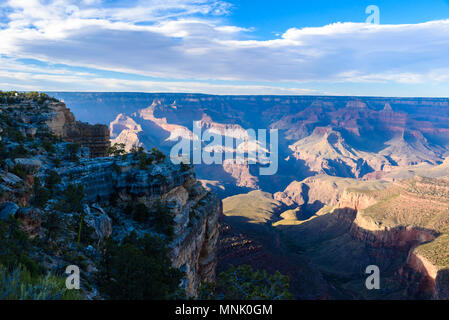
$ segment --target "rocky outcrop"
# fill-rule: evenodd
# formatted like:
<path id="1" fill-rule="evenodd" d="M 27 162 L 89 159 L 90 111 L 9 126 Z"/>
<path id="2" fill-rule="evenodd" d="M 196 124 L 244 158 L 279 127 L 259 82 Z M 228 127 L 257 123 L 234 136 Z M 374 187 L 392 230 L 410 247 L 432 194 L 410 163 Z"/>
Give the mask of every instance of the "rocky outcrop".
<path id="1" fill-rule="evenodd" d="M 137 147 L 142 146 L 142 142 L 139 139 L 139 134 L 143 132 L 142 127 L 138 124 L 130 117 L 126 116 L 122 114 L 119 114 L 114 121 L 110 123 L 111 143 L 112 145 L 117 144 L 125 144 L 125 150 L 128 151 L 133 147 Z"/>
<path id="2" fill-rule="evenodd" d="M 337 203 L 337 208 L 351 208 L 355 210 L 363 210 L 373 205 L 378 201 L 374 197 L 369 194 L 355 191 L 344 190 L 339 199 Z"/>
<path id="3" fill-rule="evenodd" d="M 17 102 L 1 106 L 2 110 L 6 111 L 17 120 L 16 127 L 25 136 L 33 137 L 39 132 L 46 130 L 50 130 L 50 132 L 66 141 L 77 143 L 89 148 L 92 157 L 97 157 L 106 156 L 110 144 L 108 127 L 100 124 L 94 125 L 77 121 L 70 109 L 66 107 L 65 103 L 52 99 L 48 99 L 41 102 L 31 99 L 22 98 Z"/>
<path id="4" fill-rule="evenodd" d="M 19 102 L 3 106 L 2 109 L 6 111 L 17 120 L 17 128 L 23 135 L 33 137 L 39 132 L 46 130 L 50 130 L 50 132 L 66 141 L 77 143 L 89 148 L 92 157 L 106 156 L 110 144 L 108 127 L 100 124 L 94 125 L 77 121 L 70 110 L 63 102 L 55 101 L 49 99 L 41 103 L 31 99 L 24 99 Z"/>
<path id="5" fill-rule="evenodd" d="M 179 212 L 175 217 L 176 227 L 175 225 L 176 237 L 172 244 L 171 258 L 174 266 L 185 272 L 186 276 L 183 285 L 188 295 L 193 296 L 197 295 L 199 286 L 202 281 L 214 281 L 217 261 L 217 242 L 219 234 L 218 225 L 218 219 L 222 211 L 222 206 L 217 197 L 210 193 L 204 194 L 199 185 L 195 184 L 190 186 L 186 186 L 186 192 L 194 197 L 193 200 L 187 200 L 177 204 Z"/>
<path id="6" fill-rule="evenodd" d="M 73 126 L 71 126 L 67 132 L 67 136 L 63 137 L 66 141 L 74 142 L 89 148 L 92 157 L 102 157 L 107 156 L 107 153 L 110 146 L 109 135 L 109 131 L 107 126 L 99 124 L 93 125 L 76 121 Z"/>
<path id="7" fill-rule="evenodd" d="M 4 203 L 3 203 L 0 209 L 0 219 L 3 220 L 7 221 L 10 217 L 14 217 L 15 213 L 19 210 L 19 206 L 16 204 L 12 202 L 6 202 Z"/>
<path id="8" fill-rule="evenodd" d="M 217 257 L 218 219 L 222 211 L 221 202 L 215 195 L 207 191 L 196 178 L 193 166 L 175 165 L 158 150 L 136 152 L 116 157 L 103 157 L 109 145 L 109 132 L 106 126 L 78 122 L 65 104 L 50 99 L 28 100 L 18 96 L 20 103 L 0 108 L 0 125 L 9 133 L 2 136 L 1 148 L 13 150 L 11 158 L 4 152 L 0 165 L 0 220 L 9 220 L 12 216 L 17 220 L 22 230 L 31 238 L 37 238 L 36 245 L 49 242 L 46 246 L 32 248 L 44 261 L 44 267 L 52 272 L 83 260 L 82 271 L 88 283 L 86 297 L 102 299 L 96 287 L 95 274 L 101 267 L 104 243 L 107 238 L 119 247 L 126 236 L 134 233 L 138 237 L 153 236 L 165 241 L 173 267 L 180 269 L 185 275 L 181 285 L 189 297 L 197 296 L 200 282 L 214 280 Z M 136 217 L 137 203 L 144 213 L 142 218 Z M 34 136 L 26 139 L 22 134 L 34 131 Z M 81 144 L 85 148 L 71 148 L 73 143 Z M 13 127 L 23 128 L 18 134 Z"/>
<path id="9" fill-rule="evenodd" d="M 92 210 L 88 205 L 84 205 L 83 209 L 86 216 L 85 216 L 84 220 L 88 226 L 92 228 L 96 232 L 91 236 L 95 239 L 100 241 L 106 239 L 110 237 L 112 233 L 112 221 L 110 217 L 106 214 L 102 208 L 95 204 L 91 207 L 95 210 Z"/>
<path id="10" fill-rule="evenodd" d="M 107 126 L 99 124 L 95 125 L 92 125 L 78 121 L 76 121 L 74 116 L 63 102 L 53 102 L 48 105 L 49 111 L 46 115 L 46 120 L 45 122 L 52 132 L 66 141 L 77 143 L 89 148 L 92 157 L 99 157 L 106 156 L 109 146 L 110 148 L 109 134 L 109 130 Z"/>
<path id="11" fill-rule="evenodd" d="M 195 178 L 193 168 L 186 170 L 171 163 L 168 159 L 162 162 L 148 166 L 145 170 L 140 167 L 138 158 L 133 154 L 118 158 L 108 158 L 82 159 L 78 166 L 60 168 L 56 170 L 62 179 L 61 190 L 70 183 L 83 185 L 87 202 L 103 202 L 107 203 L 114 197 L 114 201 L 143 203 L 148 207 L 152 207 L 159 201 L 165 202 L 174 218 L 175 238 L 170 244 L 171 250 L 170 255 L 174 267 L 181 269 L 186 275 L 182 285 L 189 296 L 196 296 L 199 285 L 202 281 L 213 281 L 215 277 L 216 255 L 216 247 L 218 236 L 218 218 L 222 211 L 221 202 L 215 195 L 206 191 Z M 94 215 L 91 210 L 85 209 L 89 212 L 87 222 L 96 231 L 98 240 L 105 237 L 112 233 L 112 237 L 123 238 L 131 230 L 139 230 L 139 226 L 135 225 L 129 228 L 114 227 L 110 230 L 108 219 L 100 212 Z"/>
<path id="12" fill-rule="evenodd" d="M 238 163 L 234 160 L 223 160 L 223 170 L 227 173 L 233 178 L 235 179 L 235 184 L 239 187 L 244 187 L 252 189 L 259 189 L 258 184 L 258 178 L 250 173 L 250 166 L 246 160 L 245 163 Z"/>
<path id="13" fill-rule="evenodd" d="M 449 290 L 447 283 L 448 276 L 447 267 L 441 261 L 446 253 L 442 250 L 432 249 L 435 243 L 443 243 L 445 235 L 441 235 L 443 219 L 445 222 L 445 203 L 437 204 L 436 199 L 447 201 L 448 184 L 442 180 L 433 180 L 425 178 L 418 178 L 411 181 L 405 181 L 395 185 L 386 190 L 386 195 L 376 197 L 373 193 L 363 194 L 345 191 L 338 203 L 338 207 L 347 208 L 353 208 L 357 213 L 348 233 L 355 239 L 362 242 L 372 248 L 386 249 L 379 252 L 385 253 L 384 259 L 394 259 L 402 255 L 398 252 L 403 252 L 402 256 L 406 257 L 396 274 L 398 280 L 406 289 L 408 295 L 418 297 L 431 297 L 435 299 L 447 299 Z M 427 223 L 423 223 L 422 215 L 429 214 L 417 207 L 416 196 L 424 207 L 429 200 L 428 206 L 433 204 L 433 219 L 439 221 L 434 225 Z M 375 215 L 370 207 L 376 206 L 378 202 L 391 201 L 388 205 L 388 211 L 379 216 Z M 409 216 L 405 221 L 398 224 L 397 220 L 401 219 L 401 197 L 407 198 L 408 204 L 406 209 Z M 390 215 L 394 216 L 396 223 L 392 222 Z M 400 196 L 394 196 L 398 191 Z M 438 217 L 440 209 L 442 216 Z"/>
<path id="14" fill-rule="evenodd" d="M 333 207 L 343 208 L 347 207 L 356 209 L 369 206 L 376 201 L 366 194 L 358 192 L 350 192 L 346 190 L 354 184 L 355 180 L 328 176 L 326 175 L 317 175 L 306 179 L 302 181 L 294 181 L 288 185 L 284 191 L 275 193 L 274 198 L 289 207 L 295 207 L 305 205 L 310 205 L 315 203 Z M 367 182 L 363 184 L 367 188 L 383 188 L 382 183 L 376 184 Z"/>

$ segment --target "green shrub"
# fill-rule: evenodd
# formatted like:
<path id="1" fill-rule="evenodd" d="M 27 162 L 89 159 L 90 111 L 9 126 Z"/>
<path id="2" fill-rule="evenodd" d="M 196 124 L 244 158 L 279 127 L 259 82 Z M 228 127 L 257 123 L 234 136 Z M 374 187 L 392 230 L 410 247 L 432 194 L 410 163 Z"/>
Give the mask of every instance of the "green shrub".
<path id="1" fill-rule="evenodd" d="M 99 276 L 100 291 L 112 299 L 139 300 L 148 300 L 155 299 L 160 300 L 173 298 L 179 295 L 179 291 L 178 287 L 183 276 L 182 272 L 171 267 L 171 260 L 167 257 L 168 249 L 163 240 L 157 237 L 153 237 L 148 235 L 142 239 L 137 239 L 135 232 L 123 240 L 122 245 L 118 245 L 109 239 L 104 250 L 103 261 L 100 265 Z"/>
<path id="2" fill-rule="evenodd" d="M 22 145 L 24 144 L 19 144 L 19 145 L 10 151 L 10 155 L 9 156 L 10 158 L 14 158 L 25 157 L 29 155 L 29 151 Z"/>
<path id="3" fill-rule="evenodd" d="M 54 189 L 57 184 L 61 183 L 62 180 L 58 173 L 55 171 L 52 170 L 48 172 L 48 174 L 45 178 L 45 183 L 46 189 L 47 187 L 52 194 L 54 190 Z"/>
<path id="4" fill-rule="evenodd" d="M 166 158 L 165 154 L 160 151 L 156 148 L 152 148 L 151 150 L 154 155 L 157 162 L 161 162 Z"/>
<path id="5" fill-rule="evenodd" d="M 129 216 L 131 216 L 133 213 L 134 208 L 133 207 L 131 203 L 127 203 L 124 209 L 124 213 Z"/>
<path id="6" fill-rule="evenodd" d="M 25 169 L 22 165 L 18 164 L 16 164 L 10 171 L 17 176 L 23 179 L 25 179 L 27 175 Z"/>
<path id="7" fill-rule="evenodd" d="M 0 140 L 0 160 L 4 160 L 8 158 L 9 156 L 9 155 L 7 151 L 6 147 L 3 141 Z"/>
<path id="8" fill-rule="evenodd" d="M 18 130 L 12 127 L 6 127 L 5 129 L 4 127 L 3 135 L 7 136 L 10 140 L 15 142 L 22 143 L 25 141 L 25 138 L 23 134 Z"/>
<path id="9" fill-rule="evenodd" d="M 24 97 L 29 98 L 27 99 L 35 100 L 39 98 L 39 93 L 34 91 L 32 91 L 30 92 L 24 93 Z"/>
<path id="10" fill-rule="evenodd" d="M 142 223 L 147 221 L 149 217 L 149 214 L 148 209 L 145 204 L 141 203 L 139 203 L 135 206 L 134 211 L 133 219 L 138 222 Z"/>
<path id="11" fill-rule="evenodd" d="M 126 154 L 125 145 L 124 143 L 116 143 L 108 149 L 108 154 L 112 156 L 120 156 Z"/>
<path id="12" fill-rule="evenodd" d="M 53 98 L 52 98 L 47 95 L 43 93 L 40 93 L 38 98 L 36 100 L 39 106 L 43 105 L 46 100 L 49 100 L 54 102 L 55 101 L 57 100 Z"/>
<path id="13" fill-rule="evenodd" d="M 181 172 L 185 172 L 189 170 L 190 170 L 191 167 L 187 164 L 184 164 L 182 161 L 180 165 L 181 167 Z"/>
<path id="14" fill-rule="evenodd" d="M 137 153 L 138 156 L 140 169 L 145 170 L 149 167 L 148 166 L 153 164 L 154 160 L 154 158 L 150 155 L 146 153 L 143 151 Z"/>
<path id="15" fill-rule="evenodd" d="M 46 139 L 46 140 L 43 141 L 42 144 L 43 149 L 47 151 L 47 152 L 53 154 L 51 153 L 55 153 L 55 148 L 52 142 L 51 141 Z"/>
<path id="16" fill-rule="evenodd" d="M 84 192 L 84 187 L 81 185 L 77 185 L 71 184 L 63 191 L 63 198 L 61 202 L 60 209 L 65 212 L 82 212 L 82 203 L 85 195 Z"/>
<path id="17" fill-rule="evenodd" d="M 138 146 L 134 145 L 130 150 L 130 153 L 133 154 L 138 154 L 144 152 L 144 148 L 142 146 Z"/>
<path id="18" fill-rule="evenodd" d="M 67 290 L 65 286 L 65 278 L 56 276 L 50 274 L 46 276 L 33 276 L 24 266 L 18 266 L 11 271 L 3 266 L 0 265 L 0 300 L 74 300 L 78 300 L 81 298 L 79 293 L 75 290 Z"/>
<path id="19" fill-rule="evenodd" d="M 166 235 L 169 240 L 173 239 L 174 233 L 174 224 L 173 217 L 166 205 L 164 205 L 160 202 L 157 202 L 150 212 L 150 220 L 151 224 L 157 232 Z"/>
<path id="20" fill-rule="evenodd" d="M 73 161 L 75 161 L 79 160 L 78 157 L 78 152 L 80 151 L 81 147 L 81 145 L 76 143 L 66 144 L 66 149 L 69 155 L 69 159 Z"/>
<path id="21" fill-rule="evenodd" d="M 51 211 L 47 216 L 45 221 L 43 225 L 47 230 L 47 236 L 46 234 L 47 241 L 50 240 L 55 240 L 61 235 L 64 228 L 63 226 L 63 222 L 60 214 L 59 214 L 55 211 Z"/>
<path id="22" fill-rule="evenodd" d="M 144 152 L 140 152 L 139 154 L 138 152 L 139 162 L 139 166 L 141 170 L 146 170 L 147 168 L 147 158 L 145 153 Z"/>
<path id="23" fill-rule="evenodd" d="M 10 269 L 20 264 L 26 267 L 33 275 L 42 273 L 43 269 L 42 266 L 32 259 L 29 254 L 32 249 L 32 244 L 26 233 L 21 230 L 16 220 L 12 218 L 8 222 L 0 221 L 0 264 Z"/>
<path id="24" fill-rule="evenodd" d="M 278 271 L 271 275 L 265 271 L 254 271 L 251 266 L 246 265 L 242 265 L 238 267 L 231 266 L 227 271 L 223 272 L 219 275 L 215 285 L 211 283 L 202 283 L 200 290 L 200 299 L 236 300 L 283 300 L 292 299 L 292 295 L 289 291 L 289 278 L 279 273 Z"/>
<path id="25" fill-rule="evenodd" d="M 51 197 L 51 193 L 49 189 L 44 187 L 42 187 L 39 177 L 35 177 L 34 182 L 33 189 L 33 193 L 34 195 L 32 200 L 32 204 L 37 207 L 42 208 L 44 207 L 50 198 Z"/>

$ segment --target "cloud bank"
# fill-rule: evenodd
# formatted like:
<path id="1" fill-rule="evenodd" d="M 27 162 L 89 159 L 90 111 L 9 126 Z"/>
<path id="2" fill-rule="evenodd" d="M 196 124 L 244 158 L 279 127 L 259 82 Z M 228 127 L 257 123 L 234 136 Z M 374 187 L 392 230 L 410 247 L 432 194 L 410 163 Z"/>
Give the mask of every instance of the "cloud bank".
<path id="1" fill-rule="evenodd" d="M 100 0 L 71 1 L 67 0 L 9 0 L 0 7 L 0 85 L 15 83 L 31 87 L 43 80 L 49 87 L 67 87 L 76 82 L 82 91 L 89 87 L 94 90 L 117 91 L 135 88 L 145 91 L 168 91 L 175 91 L 229 93 L 315 93 L 307 87 L 307 83 L 394 83 L 409 84 L 432 83 L 444 84 L 449 82 L 449 19 L 416 24 L 388 25 L 377 25 L 361 23 L 338 23 L 312 28 L 292 28 L 271 40 L 249 40 L 251 30 L 228 24 L 226 17 L 232 13 L 232 6 L 223 1 L 203 0 L 131 1 L 125 6 L 107 6 Z M 92 74 L 47 67 L 54 64 L 149 77 L 140 80 L 103 76 L 100 71 Z M 27 66 L 23 59 L 34 59 L 45 63 L 39 68 Z M 286 82 L 297 84 L 287 87 L 281 84 Z"/>

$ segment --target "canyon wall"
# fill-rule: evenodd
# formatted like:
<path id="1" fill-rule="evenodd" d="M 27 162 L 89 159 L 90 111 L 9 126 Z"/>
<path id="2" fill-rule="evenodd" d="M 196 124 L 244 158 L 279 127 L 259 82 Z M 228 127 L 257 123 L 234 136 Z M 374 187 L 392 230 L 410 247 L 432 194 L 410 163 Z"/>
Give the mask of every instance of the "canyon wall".
<path id="1" fill-rule="evenodd" d="M 282 192 L 274 194 L 274 198 L 282 202 L 288 210 L 280 216 L 285 218 L 275 224 L 288 238 L 303 249 L 306 255 L 318 269 L 332 277 L 342 278 L 345 285 L 340 287 L 345 297 L 376 299 L 429 299 L 447 299 L 449 290 L 448 272 L 449 264 L 447 260 L 449 236 L 447 234 L 449 199 L 449 184 L 447 179 L 417 178 L 395 182 L 381 181 L 364 181 L 325 176 L 314 176 L 299 182 L 293 182 Z M 381 272 L 382 286 L 378 293 L 368 291 L 362 286 L 365 276 L 362 270 L 372 264 L 379 266 Z"/>
<path id="2" fill-rule="evenodd" d="M 156 205 L 160 201 L 166 203 L 175 223 L 175 236 L 170 245 L 170 256 L 174 267 L 181 269 L 186 275 L 182 285 L 189 296 L 196 296 L 199 284 L 203 281 L 211 281 L 215 280 L 216 254 L 216 248 L 218 237 L 218 219 L 222 211 L 221 201 L 212 193 L 206 191 L 196 179 L 193 168 L 183 169 L 179 166 L 174 165 L 167 159 L 162 162 L 149 166 L 145 171 L 140 168 L 138 157 L 131 154 L 117 158 L 82 159 L 77 166 L 59 168 L 55 169 L 62 178 L 61 191 L 69 183 L 80 184 L 84 186 L 87 201 L 108 204 L 113 197 L 114 202 L 119 203 L 136 202 L 143 203 L 150 208 Z M 129 228 L 113 227 L 113 237 L 122 238 L 129 233 Z M 139 229 L 139 225 L 134 225 L 135 230 L 145 232 Z"/>
<path id="3" fill-rule="evenodd" d="M 436 260 L 428 258 L 430 253 L 419 249 L 423 245 L 430 245 L 441 237 L 441 231 L 428 225 L 415 223 L 391 223 L 388 216 L 380 219 L 373 215 L 369 208 L 376 205 L 378 201 L 385 201 L 385 198 L 377 198 L 368 193 L 344 192 L 337 206 L 338 207 L 354 209 L 357 213 L 348 231 L 352 238 L 362 242 L 372 248 L 377 248 L 386 253 L 384 259 L 392 259 L 396 257 L 402 260 L 402 265 L 396 272 L 396 277 L 405 288 L 411 297 L 430 297 L 434 299 L 448 299 L 449 284 L 447 273 L 447 266 L 437 265 Z M 425 215 L 425 212 L 418 210 L 414 212 L 413 200 L 409 199 L 410 203 L 408 215 Z M 394 211 L 401 207 L 391 203 L 389 210 Z M 438 252 L 439 257 L 444 256 L 444 252 Z M 421 192 L 420 200 L 426 197 Z M 368 215 L 363 211 L 368 209 Z M 400 219 L 400 213 L 395 217 Z M 398 196 L 404 196 L 405 192 Z"/>

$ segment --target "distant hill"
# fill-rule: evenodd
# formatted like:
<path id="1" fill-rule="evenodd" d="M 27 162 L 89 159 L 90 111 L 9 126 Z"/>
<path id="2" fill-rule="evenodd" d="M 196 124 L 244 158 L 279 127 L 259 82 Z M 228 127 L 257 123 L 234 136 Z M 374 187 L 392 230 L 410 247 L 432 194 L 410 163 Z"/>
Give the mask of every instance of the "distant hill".
<path id="1" fill-rule="evenodd" d="M 300 180 L 317 174 L 366 179 L 388 178 L 393 179 L 397 172 L 415 172 L 417 168 L 426 167 L 425 172 L 435 173 L 437 169 L 427 170 L 441 165 L 449 155 L 449 99 L 443 98 L 336 97 L 332 96 L 225 96 L 194 94 L 136 93 L 80 93 L 54 92 L 50 95 L 64 100 L 78 118 L 91 123 L 101 123 L 110 125 L 112 142 L 125 143 L 129 149 L 134 145 L 141 145 L 147 148 L 158 147 L 167 153 L 180 137 L 191 137 L 193 121 L 202 121 L 202 127 L 222 132 L 227 129 L 237 133 L 247 129 L 279 129 L 279 170 L 275 176 L 258 176 L 260 163 L 255 165 L 228 163 L 210 166 L 200 165 L 197 169 L 199 179 L 220 182 L 219 194 L 225 196 L 259 189 L 273 193 L 284 189 L 291 181 Z"/>

